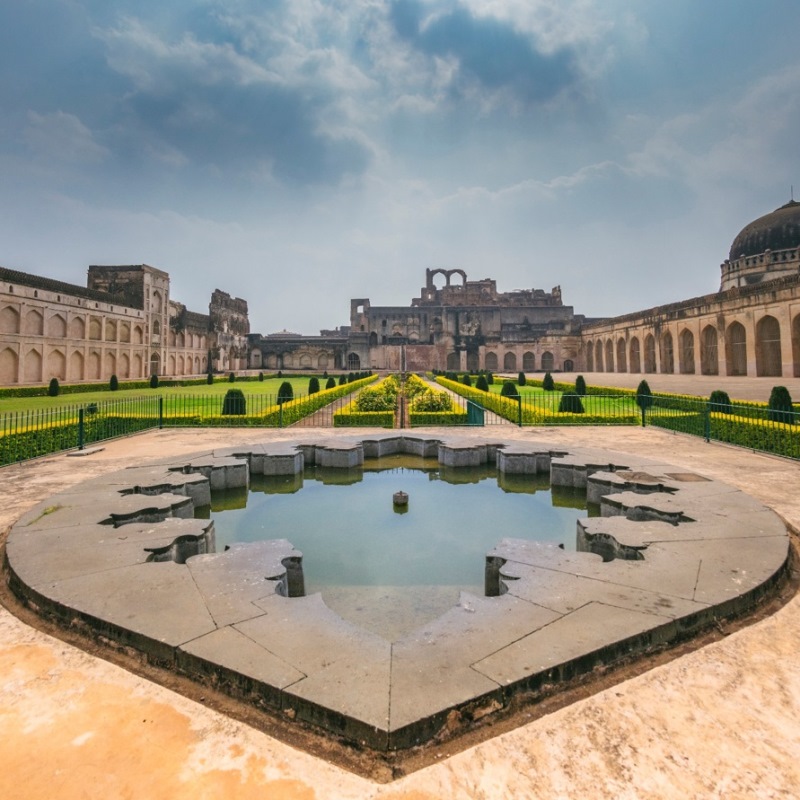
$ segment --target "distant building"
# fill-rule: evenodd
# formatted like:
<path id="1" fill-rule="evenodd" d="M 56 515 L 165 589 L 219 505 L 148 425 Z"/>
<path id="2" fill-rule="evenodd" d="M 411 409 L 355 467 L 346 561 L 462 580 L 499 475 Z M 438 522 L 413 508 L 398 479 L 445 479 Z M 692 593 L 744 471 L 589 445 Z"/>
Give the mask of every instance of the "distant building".
<path id="1" fill-rule="evenodd" d="M 167 272 L 146 265 L 90 266 L 86 288 L 0 267 L 0 385 L 47 383 L 53 377 L 65 382 L 106 381 L 114 374 L 120 379 L 145 379 L 151 375 L 170 376 L 202 375 L 211 367 L 217 370 L 237 370 L 245 367 L 249 327 L 246 302 L 215 291 L 207 315 L 188 311 L 185 306 L 170 299 L 170 280 Z"/>
<path id="2" fill-rule="evenodd" d="M 720 292 L 606 319 L 589 319 L 563 304 L 560 287 L 499 292 L 493 279 L 470 281 L 463 270 L 427 269 L 425 285 L 408 306 L 373 306 L 368 298 L 351 299 L 350 324 L 309 337 L 284 330 L 264 336 L 250 333 L 247 302 L 215 289 L 206 315 L 192 312 L 169 297 L 169 274 L 149 266 L 90 266 L 86 288 L 0 268 L 0 384 L 43 384 L 53 377 L 70 382 L 147 377 L 151 374 L 181 376 L 243 369 L 292 370 L 488 370 L 494 372 L 568 371 L 800 377 L 800 203 L 793 201 L 745 226 L 735 238 L 721 269 Z"/>

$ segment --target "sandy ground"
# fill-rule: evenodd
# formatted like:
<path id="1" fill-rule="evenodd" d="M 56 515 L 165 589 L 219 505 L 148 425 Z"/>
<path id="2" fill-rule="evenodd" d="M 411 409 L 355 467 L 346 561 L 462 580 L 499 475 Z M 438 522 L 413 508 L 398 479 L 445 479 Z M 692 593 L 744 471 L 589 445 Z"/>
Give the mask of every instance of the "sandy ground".
<path id="1" fill-rule="evenodd" d="M 707 646 L 482 743 L 387 784 L 375 783 L 294 748 L 250 727 L 29 627 L 3 609 L 0 613 L 0 797 L 5 798 L 270 798 L 385 798 L 415 800 L 439 798 L 798 798 L 800 788 L 800 599 L 793 599 L 773 616 Z M 616 450 L 631 449 L 731 483 L 764 501 L 800 529 L 800 466 L 795 462 L 756 454 L 648 428 L 518 429 L 503 427 L 503 436 L 551 442 L 560 447 L 579 442 Z M 24 510 L 54 490 L 141 459 L 271 438 L 315 438 L 313 429 L 294 432 L 241 430 L 161 431 L 107 443 L 102 451 L 78 459 L 61 455 L 0 470 L 0 529 L 5 530 Z"/>

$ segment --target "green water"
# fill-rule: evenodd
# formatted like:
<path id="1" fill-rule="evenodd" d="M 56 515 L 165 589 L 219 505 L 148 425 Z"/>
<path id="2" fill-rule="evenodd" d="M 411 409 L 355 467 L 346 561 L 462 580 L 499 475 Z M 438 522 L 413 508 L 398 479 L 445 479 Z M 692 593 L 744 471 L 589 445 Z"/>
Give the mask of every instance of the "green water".
<path id="1" fill-rule="evenodd" d="M 198 516 L 211 516 L 215 522 L 217 551 L 232 543 L 286 537 L 302 554 L 307 595 L 330 587 L 449 586 L 474 590 L 483 586 L 485 554 L 505 536 L 554 542 L 575 550 L 576 520 L 595 512 L 586 508 L 585 493 L 568 490 L 552 491 L 547 476 L 498 476 L 494 465 L 477 468 L 446 468 L 434 461 L 400 455 L 364 463 L 364 469 L 336 469 L 308 468 L 303 475 L 274 477 L 252 476 L 250 492 L 219 493 L 213 498 L 211 509 L 198 510 Z M 405 512 L 393 505 L 393 494 L 401 490 L 410 496 Z"/>

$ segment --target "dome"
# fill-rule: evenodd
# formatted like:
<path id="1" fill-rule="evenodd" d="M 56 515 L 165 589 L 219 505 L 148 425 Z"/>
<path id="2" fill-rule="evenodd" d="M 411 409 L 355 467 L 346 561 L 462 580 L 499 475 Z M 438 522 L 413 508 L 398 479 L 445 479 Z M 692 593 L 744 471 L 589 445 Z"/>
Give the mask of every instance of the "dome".
<path id="1" fill-rule="evenodd" d="M 800 246 L 800 202 L 793 200 L 770 213 L 746 225 L 736 237 L 730 249 L 729 259 L 733 261 L 743 256 L 751 256 L 764 253 L 768 249 L 775 251 Z"/>

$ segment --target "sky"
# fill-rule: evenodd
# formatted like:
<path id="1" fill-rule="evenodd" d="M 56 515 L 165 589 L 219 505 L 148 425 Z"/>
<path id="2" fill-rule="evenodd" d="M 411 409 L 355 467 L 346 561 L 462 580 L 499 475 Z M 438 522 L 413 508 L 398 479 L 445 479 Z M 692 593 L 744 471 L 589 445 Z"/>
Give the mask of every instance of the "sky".
<path id="1" fill-rule="evenodd" d="M 564 303 L 590 317 L 614 316 L 719 290 L 719 267 L 741 227 L 790 200 L 791 185 L 800 199 L 800 3 L 793 0 L 243 0 L 7 0 L 0 5 L 0 265 L 84 286 L 89 264 L 150 264 L 171 274 L 171 297 L 204 314 L 215 287 L 248 301 L 252 331 L 265 334 L 286 329 L 307 334 L 349 323 L 350 298 L 369 298 L 373 305 L 408 305 L 425 283 L 425 268 L 461 268 L 471 280 L 494 278 L 500 291 L 561 286 Z"/>

